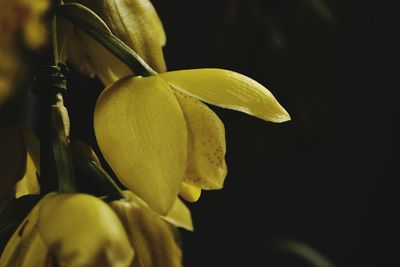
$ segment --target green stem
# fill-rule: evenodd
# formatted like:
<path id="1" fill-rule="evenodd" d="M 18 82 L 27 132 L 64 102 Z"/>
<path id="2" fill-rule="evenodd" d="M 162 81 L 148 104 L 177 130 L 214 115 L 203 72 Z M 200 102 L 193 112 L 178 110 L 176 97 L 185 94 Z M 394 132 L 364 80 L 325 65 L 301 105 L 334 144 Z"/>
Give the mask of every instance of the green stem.
<path id="1" fill-rule="evenodd" d="M 52 41 L 53 59 L 53 65 L 57 66 L 59 63 L 58 45 L 57 27 L 57 20 L 56 16 L 53 16 L 52 21 Z"/>
<path id="2" fill-rule="evenodd" d="M 143 76 L 151 76 L 157 74 L 143 59 L 120 39 L 111 33 L 105 24 L 93 11 L 82 5 L 75 3 L 63 4 L 57 8 L 56 13 L 93 38 L 128 66 L 135 74 Z"/>

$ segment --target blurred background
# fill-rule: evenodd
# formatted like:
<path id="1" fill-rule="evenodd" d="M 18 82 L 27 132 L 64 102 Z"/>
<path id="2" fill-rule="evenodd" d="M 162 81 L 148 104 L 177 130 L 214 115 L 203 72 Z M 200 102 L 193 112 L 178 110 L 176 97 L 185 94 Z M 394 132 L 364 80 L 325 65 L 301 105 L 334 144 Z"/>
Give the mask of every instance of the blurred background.
<path id="1" fill-rule="evenodd" d="M 297 242 L 320 253 L 329 263 L 319 260 L 321 266 L 353 267 L 358 266 L 400 266 L 398 254 L 399 233 L 397 216 L 399 200 L 398 188 L 395 181 L 400 178 L 398 167 L 398 99 L 400 62 L 398 28 L 400 19 L 394 1 L 300 0 L 213 0 L 191 1 L 177 0 L 153 1 L 167 32 L 166 59 L 169 70 L 211 67 L 230 69 L 249 76 L 267 87 L 291 115 L 292 121 L 281 124 L 268 123 L 241 113 L 213 107 L 226 126 L 228 176 L 223 191 L 204 191 L 198 203 L 190 204 L 195 228 L 193 233 L 183 231 L 184 262 L 186 267 L 249 266 L 299 267 L 304 266 L 318 266 L 305 259 L 310 253 L 300 253 L 301 249 L 289 249 L 286 242 Z M 85 77 L 72 68 L 69 80 L 70 89 L 66 96 L 72 123 L 72 138 L 86 141 L 96 148 L 92 126 L 93 106 L 103 87 L 98 80 Z"/>

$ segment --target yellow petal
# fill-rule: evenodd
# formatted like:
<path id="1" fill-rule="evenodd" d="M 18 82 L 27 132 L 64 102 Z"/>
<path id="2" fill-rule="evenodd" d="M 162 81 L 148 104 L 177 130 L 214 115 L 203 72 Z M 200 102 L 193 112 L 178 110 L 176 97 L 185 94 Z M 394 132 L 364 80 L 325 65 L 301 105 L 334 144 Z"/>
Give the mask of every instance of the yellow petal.
<path id="1" fill-rule="evenodd" d="M 192 231 L 193 231 L 193 224 L 190 210 L 188 208 L 178 197 L 174 205 L 168 214 L 168 215 L 163 217 L 163 219 L 176 226 L 177 227 L 181 227 L 187 230 Z"/>
<path id="2" fill-rule="evenodd" d="M 184 176 L 186 165 L 186 155 L 187 133 L 184 117 L 180 107 L 174 95 L 167 84 L 161 79 L 157 77 L 127 77 L 120 80 L 109 87 L 101 94 L 95 107 L 94 124 L 96 138 L 103 155 L 121 182 L 130 190 L 146 202 L 149 206 L 162 215 L 166 215 L 174 203 Z"/>
<path id="3" fill-rule="evenodd" d="M 92 68 L 94 72 L 99 78 L 103 84 L 107 86 L 122 77 L 124 77 L 133 73 L 131 69 L 127 65 L 121 61 L 96 41 L 86 34 L 79 30 L 76 30 L 76 36 L 81 42 L 83 48 L 87 53 L 87 60 L 89 64 Z"/>
<path id="4" fill-rule="evenodd" d="M 150 1 L 146 0 L 126 0 L 116 1 L 100 0 L 94 1 L 81 0 L 77 1 L 65 1 L 68 2 L 77 2 L 86 6 L 95 12 L 104 22 L 109 27 L 110 31 L 128 45 L 154 69 L 159 72 L 166 72 L 166 66 L 163 54 L 162 48 L 166 40 L 164 31 L 160 20 L 155 10 Z M 69 60 L 75 67 L 88 73 L 92 70 L 106 86 L 123 77 L 132 74 L 132 70 L 98 43 L 86 34 L 80 31 L 75 29 L 73 34 L 66 33 L 66 53 Z"/>
<path id="5" fill-rule="evenodd" d="M 26 149 L 26 166 L 25 173 L 21 180 L 17 182 L 15 192 L 15 197 L 18 198 L 25 195 L 36 194 L 40 194 L 40 186 L 37 177 L 40 173 L 40 147 L 39 142 L 36 136 L 28 129 L 22 130 L 24 138 Z"/>
<path id="6" fill-rule="evenodd" d="M 187 201 L 191 202 L 195 202 L 200 198 L 201 192 L 201 188 L 192 185 L 187 183 L 183 182 L 181 187 L 179 195 Z"/>
<path id="7" fill-rule="evenodd" d="M 165 72 L 166 68 L 162 50 L 162 47 L 166 41 L 165 33 L 160 20 L 153 6 L 149 0 L 99 0 L 95 1 L 89 0 L 79 0 L 78 2 L 90 8 L 103 19 L 112 32 L 136 52 L 140 56 L 157 72 Z"/>
<path id="8" fill-rule="evenodd" d="M 63 19 L 59 18 L 58 20 L 60 49 L 61 61 L 67 61 L 71 63 L 80 71 L 90 76 L 97 75 L 104 84 L 108 85 L 118 79 L 118 78 L 132 74 L 131 69 L 96 41 L 86 34 Z M 85 7 L 77 7 L 73 6 L 70 8 L 76 8 L 76 12 L 79 12 L 79 16 L 94 27 L 99 30 L 110 32 L 110 30 L 101 18 Z"/>
<path id="9" fill-rule="evenodd" d="M 91 77 L 95 75 L 88 52 L 86 51 L 81 39 L 80 35 L 78 35 L 77 30 L 74 26 L 60 17 L 57 17 L 57 26 L 59 38 L 59 51 L 60 61 L 65 63 L 67 61 L 73 65 L 79 71 Z"/>
<path id="10" fill-rule="evenodd" d="M 277 122 L 282 122 L 290 120 L 290 116 L 286 111 L 278 102 L 269 90 L 262 85 L 250 78 L 238 73 L 232 71 L 220 69 L 195 69 L 191 70 L 173 71 L 160 74 L 160 76 L 173 86 L 172 87 L 181 92 L 189 95 L 207 103 L 243 112 L 248 114 L 268 121 Z"/>
<path id="11" fill-rule="evenodd" d="M 0 257 L 0 267 L 19 266 L 23 267 L 38 266 L 48 266 L 43 264 L 49 261 L 49 254 L 38 232 L 38 226 L 37 226 L 40 208 L 46 198 L 47 198 L 51 195 L 47 195 L 39 201 L 19 226 L 7 243 Z"/>
<path id="12" fill-rule="evenodd" d="M 174 229 L 168 224 L 157 214 L 148 208 L 139 201 L 136 201 L 136 197 L 128 193 L 127 195 L 127 199 L 111 202 L 110 205 L 119 217 L 123 223 L 130 239 L 130 241 L 136 252 L 135 258 L 133 266 L 138 267 L 157 267 L 161 266 L 166 267 L 177 267 L 181 266 L 182 255 L 181 250 L 177 242 L 176 242 Z"/>
<path id="13" fill-rule="evenodd" d="M 127 266 L 131 266 L 134 254 L 123 226 L 117 216 L 107 204 L 101 200 L 93 196 L 84 194 L 62 194 L 49 196 L 43 203 L 40 210 L 38 226 L 39 232 L 42 239 L 49 249 L 56 257 L 61 266 L 85 267 L 90 266 L 116 266 L 120 267 Z"/>
<path id="14" fill-rule="evenodd" d="M 215 113 L 204 104 L 194 98 L 176 91 L 176 96 L 184 114 L 188 130 L 188 158 L 186 176 L 184 181 L 188 183 L 204 189 L 218 189 L 222 188 L 227 173 L 227 169 L 225 161 L 226 146 L 225 139 L 225 132 L 224 125 Z"/>

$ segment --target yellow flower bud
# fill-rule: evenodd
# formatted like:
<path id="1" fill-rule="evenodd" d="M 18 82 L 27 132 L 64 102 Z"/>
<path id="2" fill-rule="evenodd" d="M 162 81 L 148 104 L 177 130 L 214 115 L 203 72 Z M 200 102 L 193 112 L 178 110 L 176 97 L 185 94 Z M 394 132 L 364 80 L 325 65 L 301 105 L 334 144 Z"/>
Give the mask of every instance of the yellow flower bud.
<path id="1" fill-rule="evenodd" d="M 40 210 L 38 224 L 38 230 L 43 241 L 47 246 L 50 252 L 54 254 L 57 260 L 61 266 L 77 267 L 100 266 L 127 267 L 131 265 L 134 256 L 134 252 L 130 244 L 123 226 L 117 216 L 107 204 L 101 200 L 93 196 L 84 194 L 61 194 L 59 195 L 52 195 L 45 199 Z"/>

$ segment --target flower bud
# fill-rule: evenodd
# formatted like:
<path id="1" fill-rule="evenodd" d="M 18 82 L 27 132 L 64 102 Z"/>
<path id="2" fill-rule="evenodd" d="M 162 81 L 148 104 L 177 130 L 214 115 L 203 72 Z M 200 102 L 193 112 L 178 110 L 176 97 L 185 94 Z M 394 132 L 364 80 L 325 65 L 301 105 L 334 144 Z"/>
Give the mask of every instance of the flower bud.
<path id="1" fill-rule="evenodd" d="M 134 256 L 134 252 L 130 244 L 123 226 L 117 216 L 107 204 L 101 200 L 93 196 L 84 194 L 62 194 L 49 196 L 42 205 L 39 216 L 38 225 L 39 232 L 42 239 L 49 249 L 55 256 L 61 266 L 77 267 L 100 266 L 127 267 L 131 265 Z"/>

